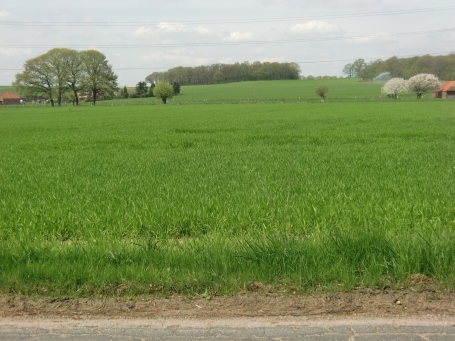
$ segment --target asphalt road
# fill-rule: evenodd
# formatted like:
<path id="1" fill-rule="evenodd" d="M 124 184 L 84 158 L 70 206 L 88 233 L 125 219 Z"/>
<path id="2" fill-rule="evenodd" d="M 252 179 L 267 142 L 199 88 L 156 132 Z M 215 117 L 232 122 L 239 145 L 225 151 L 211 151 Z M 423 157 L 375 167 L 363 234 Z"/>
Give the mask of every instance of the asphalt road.
<path id="1" fill-rule="evenodd" d="M 355 341 L 378 341 L 383 340 L 406 341 L 422 340 L 429 341 L 455 341 L 455 318 L 442 318 L 434 317 L 407 319 L 376 319 L 372 318 L 346 319 L 317 319 L 313 320 L 302 318 L 265 318 L 261 319 L 245 318 L 218 320 L 178 319 L 113 319 L 109 320 L 95 319 L 85 319 L 79 320 L 56 318 L 58 319 L 40 318 L 0 318 L 0 341 L 14 341 L 18 340 L 47 341 L 61 340 L 70 341 L 111 341 L 150 340 L 173 341 L 246 340 L 256 341 L 265 340 L 284 341 L 288 340 Z"/>

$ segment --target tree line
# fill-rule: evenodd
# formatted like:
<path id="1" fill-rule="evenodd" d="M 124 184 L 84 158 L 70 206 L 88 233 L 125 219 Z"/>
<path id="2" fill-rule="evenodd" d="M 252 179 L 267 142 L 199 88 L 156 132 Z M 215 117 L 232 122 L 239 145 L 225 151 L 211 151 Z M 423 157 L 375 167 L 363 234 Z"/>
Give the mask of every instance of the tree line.
<path id="1" fill-rule="evenodd" d="M 170 83 L 176 82 L 182 85 L 214 84 L 232 82 L 260 80 L 272 80 L 299 79 L 300 73 L 300 66 L 296 63 L 261 62 L 256 61 L 252 63 L 247 62 L 231 64 L 215 64 L 203 66 L 189 67 L 185 67 L 181 66 L 170 69 L 164 72 L 154 72 L 145 77 L 145 81 L 151 84 L 156 84 L 160 81 L 164 81 Z"/>
<path id="2" fill-rule="evenodd" d="M 153 97 L 157 97 L 154 92 L 156 85 L 155 83 L 151 83 L 149 87 L 145 81 L 141 81 L 136 84 L 134 93 L 129 92 L 126 86 L 122 89 L 120 89 L 120 98 L 136 98 Z M 173 92 L 173 95 L 180 95 L 180 85 L 177 81 L 169 84 L 172 88 Z"/>
<path id="3" fill-rule="evenodd" d="M 342 72 L 348 77 L 357 77 L 365 79 L 372 79 L 384 72 L 390 72 L 392 77 L 396 77 L 408 79 L 417 74 L 432 74 L 443 80 L 451 80 L 455 79 L 455 53 L 443 56 L 436 56 L 426 55 L 407 58 L 399 58 L 395 56 L 385 60 L 380 59 L 367 63 L 363 59 L 359 59 L 354 62 L 345 65 Z"/>
<path id="4" fill-rule="evenodd" d="M 118 87 L 117 82 L 117 76 L 113 71 L 112 66 L 108 64 L 106 57 L 103 53 L 95 50 L 88 50 L 80 51 L 64 48 L 54 48 L 39 56 L 28 60 L 24 64 L 24 70 L 16 75 L 13 85 L 20 89 L 22 93 L 29 95 L 43 95 L 49 98 L 50 103 L 53 107 L 56 100 L 58 107 L 62 104 L 63 99 L 71 101 L 77 105 L 79 104 L 79 93 L 86 93 L 95 106 L 97 98 L 101 93 L 106 96 L 113 96 Z"/>

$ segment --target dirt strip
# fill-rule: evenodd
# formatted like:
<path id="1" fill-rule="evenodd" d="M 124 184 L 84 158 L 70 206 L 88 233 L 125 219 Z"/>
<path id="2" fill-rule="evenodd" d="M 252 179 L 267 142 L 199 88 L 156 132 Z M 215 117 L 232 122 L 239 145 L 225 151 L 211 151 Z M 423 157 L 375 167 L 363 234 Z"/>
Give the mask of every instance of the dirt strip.
<path id="1" fill-rule="evenodd" d="M 19 317 L 68 318 L 72 319 L 91 318 L 127 319 L 134 318 L 204 318 L 217 319 L 243 317 L 322 317 L 326 318 L 372 316 L 380 318 L 432 316 L 441 317 L 455 317 L 455 292 L 423 291 L 417 292 L 401 290 L 364 289 L 348 293 L 315 293 L 307 295 L 285 295 L 274 293 L 242 293 L 232 296 L 214 296 L 209 299 L 199 296 L 178 296 L 160 297 L 146 296 L 130 298 L 51 298 L 19 296 L 0 296 L 0 318 Z"/>

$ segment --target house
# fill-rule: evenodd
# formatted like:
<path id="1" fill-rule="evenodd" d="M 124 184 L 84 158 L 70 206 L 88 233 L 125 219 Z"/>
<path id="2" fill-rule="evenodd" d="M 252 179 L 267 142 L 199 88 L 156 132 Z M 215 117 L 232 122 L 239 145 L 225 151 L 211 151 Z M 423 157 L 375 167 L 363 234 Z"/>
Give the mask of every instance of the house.
<path id="1" fill-rule="evenodd" d="M 0 105 L 6 105 L 21 104 L 21 97 L 17 94 L 13 92 L 4 92 L 0 93 Z"/>
<path id="2" fill-rule="evenodd" d="M 433 91 L 432 96 L 434 98 L 446 98 L 455 99 L 455 81 L 445 81 L 447 82 L 443 82 L 438 90 Z"/>

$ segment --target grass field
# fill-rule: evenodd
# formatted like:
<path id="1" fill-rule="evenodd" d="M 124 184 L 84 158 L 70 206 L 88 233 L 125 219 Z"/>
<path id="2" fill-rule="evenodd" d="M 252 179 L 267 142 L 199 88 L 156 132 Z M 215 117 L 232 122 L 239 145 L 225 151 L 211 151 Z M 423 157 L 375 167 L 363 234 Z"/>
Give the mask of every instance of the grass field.
<path id="1" fill-rule="evenodd" d="M 215 85 L 185 86 L 181 88 L 181 95 L 175 97 L 175 101 L 196 100 L 246 100 L 253 101 L 257 100 L 262 101 L 285 100 L 297 101 L 312 100 L 320 100 L 315 91 L 316 87 L 323 84 L 328 86 L 329 90 L 327 96 L 328 100 L 353 99 L 373 96 L 380 97 L 381 95 L 380 91 L 382 84 L 375 83 L 361 82 L 357 79 L 335 79 L 333 80 L 302 80 L 266 81 L 231 83 Z"/>
<path id="2" fill-rule="evenodd" d="M 17 91 L 15 87 L 11 86 L 4 85 L 0 85 L 0 92 L 15 92 Z"/>
<path id="3" fill-rule="evenodd" d="M 296 80 L 274 81 L 256 81 L 211 85 L 181 86 L 181 94 L 174 97 L 168 104 L 227 103 L 248 103 L 315 102 L 320 102 L 319 98 L 315 93 L 315 88 L 320 85 L 328 85 L 327 101 L 331 102 L 360 101 L 383 101 L 388 99 L 383 96 L 380 91 L 383 84 L 378 83 L 362 82 L 358 79 L 336 79 L 332 80 Z M 99 101 L 97 105 L 101 106 L 145 104 L 159 104 L 160 100 L 153 98 L 129 98 L 103 101 Z M 400 95 L 400 100 L 416 98 L 411 94 Z M 0 86 L 0 91 L 14 91 L 13 87 Z M 135 88 L 128 88 L 130 95 L 135 92 Z M 92 105 L 88 102 L 81 102 L 81 105 Z"/>
<path id="4" fill-rule="evenodd" d="M 418 273 L 433 277 L 453 290 L 455 281 L 455 149 L 454 108 L 452 101 L 396 102 L 372 103 L 313 103 L 236 105 L 75 107 L 49 108 L 0 108 L 0 291 L 7 292 L 35 293 L 51 295 L 103 295 L 156 293 L 234 293 L 252 281 L 270 283 L 280 290 L 342 290 L 377 285 L 400 286 L 408 275 Z"/>

